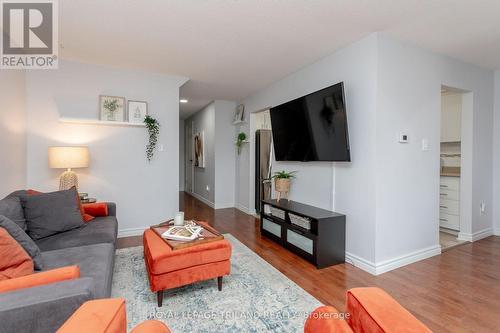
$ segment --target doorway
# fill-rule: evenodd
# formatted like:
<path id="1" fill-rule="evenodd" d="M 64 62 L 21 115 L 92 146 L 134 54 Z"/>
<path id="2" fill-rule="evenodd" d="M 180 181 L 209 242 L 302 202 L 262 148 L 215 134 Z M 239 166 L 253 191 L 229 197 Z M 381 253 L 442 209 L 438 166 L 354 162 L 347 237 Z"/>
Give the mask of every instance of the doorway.
<path id="1" fill-rule="evenodd" d="M 193 148 L 193 126 L 192 121 L 185 121 L 185 133 L 184 131 L 185 138 L 185 156 L 184 154 L 185 162 L 185 191 L 189 193 L 193 193 L 194 183 L 193 185 L 194 179 Z"/>
<path id="2" fill-rule="evenodd" d="M 469 113 L 467 101 L 469 92 L 459 89 L 445 86 L 441 86 L 441 124 L 440 147 L 440 167 L 439 230 L 439 241 L 443 252 L 464 243 L 459 237 L 461 231 L 462 215 L 461 205 L 465 204 L 462 200 L 465 190 L 461 185 L 463 181 L 462 176 L 462 170 L 463 162 L 462 155 L 463 135 L 462 130 L 464 113 Z"/>

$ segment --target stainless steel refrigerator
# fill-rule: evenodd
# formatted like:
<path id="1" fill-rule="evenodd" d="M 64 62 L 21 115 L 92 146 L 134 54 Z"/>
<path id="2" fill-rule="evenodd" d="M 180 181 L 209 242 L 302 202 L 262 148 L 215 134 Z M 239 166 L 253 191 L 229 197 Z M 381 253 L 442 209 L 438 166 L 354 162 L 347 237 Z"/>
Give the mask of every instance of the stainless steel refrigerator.
<path id="1" fill-rule="evenodd" d="M 255 139 L 255 157 L 255 207 L 257 214 L 262 210 L 261 200 L 271 199 L 272 184 L 270 179 L 272 170 L 272 134 L 271 130 L 265 129 L 256 130 Z"/>

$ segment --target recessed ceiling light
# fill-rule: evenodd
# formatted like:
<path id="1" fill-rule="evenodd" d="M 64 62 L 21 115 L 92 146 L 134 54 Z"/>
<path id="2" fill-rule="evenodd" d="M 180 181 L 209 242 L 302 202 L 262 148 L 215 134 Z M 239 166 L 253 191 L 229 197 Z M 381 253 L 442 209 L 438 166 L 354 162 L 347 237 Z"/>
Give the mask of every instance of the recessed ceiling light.
<path id="1" fill-rule="evenodd" d="M 180 103 L 188 103 L 188 100 L 186 99 L 180 99 Z"/>

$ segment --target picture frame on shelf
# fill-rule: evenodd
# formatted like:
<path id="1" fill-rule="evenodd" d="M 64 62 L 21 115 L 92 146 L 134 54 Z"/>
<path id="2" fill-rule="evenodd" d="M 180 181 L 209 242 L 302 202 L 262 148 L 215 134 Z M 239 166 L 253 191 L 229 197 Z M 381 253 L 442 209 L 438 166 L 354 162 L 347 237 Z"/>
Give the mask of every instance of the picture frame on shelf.
<path id="1" fill-rule="evenodd" d="M 237 123 L 245 121 L 244 120 L 244 110 L 245 108 L 243 104 L 239 104 L 241 105 L 238 105 L 235 111 L 234 120 L 233 118 L 233 123 Z"/>
<path id="2" fill-rule="evenodd" d="M 131 123 L 143 123 L 145 118 L 148 114 L 148 103 L 144 101 L 128 100 L 127 104 L 128 116 L 128 121 Z"/>
<path id="3" fill-rule="evenodd" d="M 121 122 L 125 122 L 125 97 L 113 96 L 103 95 L 99 95 L 99 116 L 101 121 Z"/>

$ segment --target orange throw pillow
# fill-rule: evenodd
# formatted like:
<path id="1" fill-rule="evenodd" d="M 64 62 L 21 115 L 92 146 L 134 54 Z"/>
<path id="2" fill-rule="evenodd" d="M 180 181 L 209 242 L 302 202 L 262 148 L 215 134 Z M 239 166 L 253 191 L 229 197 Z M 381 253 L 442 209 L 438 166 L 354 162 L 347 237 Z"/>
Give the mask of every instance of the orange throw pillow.
<path id="1" fill-rule="evenodd" d="M 80 277 L 80 270 L 78 266 L 68 266 L 64 267 L 41 272 L 7 280 L 0 281 L 0 292 L 6 292 L 14 290 L 49 284 L 63 281 L 76 279 Z"/>
<path id="2" fill-rule="evenodd" d="M 41 194 L 44 192 L 36 191 L 38 190 L 28 189 L 27 192 L 28 195 L 36 195 Z"/>
<path id="3" fill-rule="evenodd" d="M 34 267 L 32 259 L 28 254 L 21 246 L 5 229 L 0 227 L 0 281 L 32 274 L 34 271 Z"/>
<path id="4" fill-rule="evenodd" d="M 109 215 L 108 210 L 108 206 L 107 204 L 102 202 L 103 203 L 91 203 L 83 204 L 83 208 L 85 213 L 94 217 L 98 217 L 107 216 Z"/>

